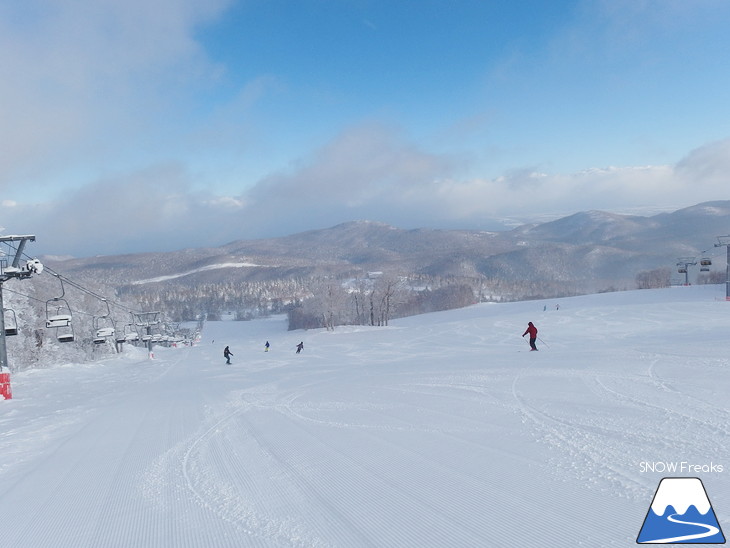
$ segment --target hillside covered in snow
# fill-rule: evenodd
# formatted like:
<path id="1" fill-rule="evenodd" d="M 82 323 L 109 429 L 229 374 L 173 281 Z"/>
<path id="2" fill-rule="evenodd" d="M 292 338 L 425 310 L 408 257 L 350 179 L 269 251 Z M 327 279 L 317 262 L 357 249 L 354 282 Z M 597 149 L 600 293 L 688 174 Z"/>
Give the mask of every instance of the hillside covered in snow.
<path id="1" fill-rule="evenodd" d="M 729 303 L 724 300 L 725 286 L 712 285 L 612 293 L 541 301 L 489 304 L 395 320 L 387 327 L 342 327 L 335 330 L 288 331 L 283 316 L 247 322 L 208 322 L 196 347 L 155 349 L 153 360 L 134 346 L 90 363 L 57 363 L 12 374 L 13 400 L 0 400 L 0 536 L 4 548 L 36 548 L 385 547 L 489 546 L 494 547 L 633 547 L 661 478 L 672 475 L 700 477 L 722 528 L 730 529 L 730 416 L 726 396 L 730 384 Z M 531 352 L 522 334 L 530 320 L 539 328 L 538 352 Z M 221 352 L 227 344 L 235 356 L 226 366 Z M 294 346 L 301 341 L 305 349 L 297 355 Z"/>

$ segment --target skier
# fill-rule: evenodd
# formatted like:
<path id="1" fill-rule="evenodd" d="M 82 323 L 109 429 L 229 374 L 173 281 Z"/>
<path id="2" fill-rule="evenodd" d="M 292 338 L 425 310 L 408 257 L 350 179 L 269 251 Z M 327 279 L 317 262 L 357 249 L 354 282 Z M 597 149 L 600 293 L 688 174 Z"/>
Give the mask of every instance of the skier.
<path id="1" fill-rule="evenodd" d="M 535 344 L 537 337 L 538 330 L 537 329 L 532 322 L 528 322 L 528 326 L 526 330 L 521 337 L 523 337 L 528 334 L 530 335 L 529 342 L 531 349 L 530 351 L 537 351 L 536 344 Z"/>
<path id="2" fill-rule="evenodd" d="M 303 348 L 304 346 L 302 341 L 295 347 L 297 348 L 296 353 L 299 354 Z"/>
<path id="3" fill-rule="evenodd" d="M 228 346 L 226 346 L 224 350 L 223 354 L 226 359 L 226 364 L 231 364 L 230 357 L 233 356 L 233 355 Z"/>
<path id="4" fill-rule="evenodd" d="M 269 341 L 266 341 L 265 346 L 265 352 L 268 352 L 269 351 L 270 345 Z"/>

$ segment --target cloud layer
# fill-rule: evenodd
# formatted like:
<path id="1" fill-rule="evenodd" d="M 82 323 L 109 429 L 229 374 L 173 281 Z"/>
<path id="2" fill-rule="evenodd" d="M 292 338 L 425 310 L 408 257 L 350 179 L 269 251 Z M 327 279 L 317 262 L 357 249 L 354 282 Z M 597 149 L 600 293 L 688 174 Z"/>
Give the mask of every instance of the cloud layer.
<path id="1" fill-rule="evenodd" d="M 525 169 L 493 179 L 461 178 L 455 175 L 461 169 L 455 158 L 429 153 L 403 140 L 401 134 L 387 127 L 370 125 L 351 129 L 286 172 L 269 176 L 238 196 L 213 196 L 194 189 L 191 174 L 181 165 L 162 166 L 96 182 L 49 202 L 29 206 L 10 202 L 0 206 L 4 226 L 17 233 L 35 233 L 38 239 L 37 247 L 54 254 L 115 254 L 127 251 L 153 251 L 219 245 L 233 240 L 282 235 L 356 219 L 378 220 L 403 227 L 500 228 L 502 222 L 525 221 L 548 214 L 567 214 L 586 209 L 621 211 L 644 206 L 651 209 L 681 207 L 726 196 L 726 168 L 730 162 L 730 140 L 713 143 L 690 152 L 674 165 L 602 168 L 567 174 L 551 174 Z"/>

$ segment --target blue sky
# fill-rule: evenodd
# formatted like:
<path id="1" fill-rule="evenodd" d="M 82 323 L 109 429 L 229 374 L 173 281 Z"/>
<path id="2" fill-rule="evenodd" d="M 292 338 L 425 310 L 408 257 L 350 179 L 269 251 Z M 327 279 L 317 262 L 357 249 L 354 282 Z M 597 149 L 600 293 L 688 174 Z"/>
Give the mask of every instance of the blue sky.
<path id="1" fill-rule="evenodd" d="M 222 244 L 236 239 L 278 236 L 360 218 L 404 227 L 503 229 L 515 223 L 594 209 L 622 212 L 646 212 L 683 207 L 703 201 L 729 199 L 726 175 L 730 166 L 730 56 L 730 4 L 724 0 L 640 0 L 523 2 L 418 0 L 77 0 L 73 2 L 0 0 L 0 224 L 6 233 L 36 233 L 35 249 L 45 253 L 85 255 L 167 250 Z"/>

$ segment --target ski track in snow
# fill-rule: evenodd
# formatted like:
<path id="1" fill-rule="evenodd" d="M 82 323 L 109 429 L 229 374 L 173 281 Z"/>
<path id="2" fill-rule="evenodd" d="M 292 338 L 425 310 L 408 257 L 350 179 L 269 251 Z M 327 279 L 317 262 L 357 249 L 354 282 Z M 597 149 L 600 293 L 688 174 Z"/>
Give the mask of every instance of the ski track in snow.
<path id="1" fill-rule="evenodd" d="M 154 361 L 135 348 L 88 365 L 69 365 L 13 374 L 14 400 L 0 401 L 0 537 L 7 548 L 402 547 L 605 547 L 633 545 L 661 474 L 641 472 L 639 462 L 653 461 L 730 464 L 730 415 L 726 400 L 730 363 L 722 346 L 729 303 L 714 301 L 719 288 L 701 287 L 580 297 L 544 302 L 486 305 L 394 321 L 388 328 L 344 327 L 327 331 L 287 332 L 283 319 L 208 323 L 199 346 L 185 349 L 156 349 Z M 730 486 L 723 473 L 704 476 L 719 519 L 730 514 Z M 540 352 L 530 353 L 521 335 L 529 319 L 540 327 Z M 224 365 L 222 347 L 229 344 L 234 352 L 233 365 Z M 304 353 L 295 355 L 294 346 L 304 339 Z M 263 341 L 272 341 L 271 353 L 263 353 Z"/>

